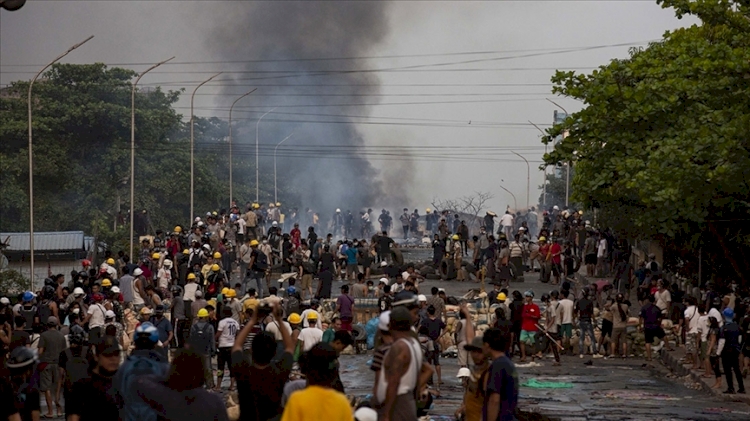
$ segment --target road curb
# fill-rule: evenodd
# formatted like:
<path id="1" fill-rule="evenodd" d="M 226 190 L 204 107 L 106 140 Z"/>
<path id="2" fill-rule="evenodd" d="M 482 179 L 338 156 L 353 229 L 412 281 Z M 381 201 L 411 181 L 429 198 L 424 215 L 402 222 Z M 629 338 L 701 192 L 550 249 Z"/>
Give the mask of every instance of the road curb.
<path id="1" fill-rule="evenodd" d="M 689 368 L 685 367 L 679 360 L 675 353 L 662 349 L 659 354 L 663 364 L 679 377 L 684 377 L 689 375 L 693 381 L 701 385 L 702 390 L 718 396 L 715 390 L 711 388 L 711 387 L 700 374 L 693 371 Z"/>

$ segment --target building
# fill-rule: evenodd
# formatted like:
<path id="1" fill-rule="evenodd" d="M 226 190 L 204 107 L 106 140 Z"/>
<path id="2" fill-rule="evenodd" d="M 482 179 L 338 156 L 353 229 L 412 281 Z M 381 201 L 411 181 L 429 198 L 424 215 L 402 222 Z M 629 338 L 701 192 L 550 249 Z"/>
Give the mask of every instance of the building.
<path id="1" fill-rule="evenodd" d="M 91 256 L 94 241 L 94 237 L 85 236 L 84 231 L 67 231 L 65 232 L 34 232 L 34 239 L 35 273 L 34 280 L 35 289 L 40 288 L 45 278 L 52 274 L 65 274 L 67 280 L 72 270 L 81 271 L 81 260 Z M 19 271 L 22 275 L 28 278 L 30 274 L 30 236 L 28 232 L 22 233 L 0 233 L 0 243 L 2 243 L 2 254 L 7 260 L 7 267 L 3 267 L 6 260 L 1 258 L 2 264 L 0 270 L 10 269 Z"/>

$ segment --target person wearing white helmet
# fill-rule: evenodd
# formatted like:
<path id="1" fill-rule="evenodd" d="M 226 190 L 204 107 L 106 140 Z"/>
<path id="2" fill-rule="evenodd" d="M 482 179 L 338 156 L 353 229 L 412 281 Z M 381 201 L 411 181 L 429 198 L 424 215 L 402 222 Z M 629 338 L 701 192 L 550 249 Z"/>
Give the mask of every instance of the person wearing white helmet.
<path id="1" fill-rule="evenodd" d="M 134 277 L 131 283 L 131 287 L 133 295 L 133 302 L 132 300 L 133 307 L 136 312 L 139 312 L 141 308 L 145 305 L 145 297 L 147 296 L 144 283 L 143 276 L 143 272 L 141 268 L 136 268 L 133 272 Z"/>

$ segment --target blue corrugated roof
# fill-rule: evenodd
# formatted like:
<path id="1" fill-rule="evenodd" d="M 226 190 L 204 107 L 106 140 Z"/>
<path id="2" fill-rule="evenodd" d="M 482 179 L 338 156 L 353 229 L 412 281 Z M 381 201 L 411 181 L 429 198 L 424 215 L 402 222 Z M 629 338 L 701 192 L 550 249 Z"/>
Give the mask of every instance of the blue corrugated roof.
<path id="1" fill-rule="evenodd" d="M 67 231 L 65 232 L 34 232 L 34 245 L 35 251 L 60 251 L 85 250 L 84 231 Z M 30 236 L 28 232 L 23 233 L 0 233 L 0 242 L 8 244 L 7 251 L 29 251 L 30 247 Z"/>

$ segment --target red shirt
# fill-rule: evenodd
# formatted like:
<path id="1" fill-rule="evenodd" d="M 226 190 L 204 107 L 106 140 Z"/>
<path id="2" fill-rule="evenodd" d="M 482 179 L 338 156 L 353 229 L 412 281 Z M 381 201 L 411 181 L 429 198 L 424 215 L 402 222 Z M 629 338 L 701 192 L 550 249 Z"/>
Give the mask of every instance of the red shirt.
<path id="1" fill-rule="evenodd" d="M 291 239 L 293 244 L 295 248 L 299 248 L 301 243 L 301 231 L 297 228 L 293 228 L 290 232 Z"/>
<path id="2" fill-rule="evenodd" d="M 552 262 L 557 264 L 561 262 L 561 247 L 559 244 L 555 243 L 550 246 L 551 260 Z"/>
<path id="3" fill-rule="evenodd" d="M 550 249 L 550 245 L 545 243 L 545 244 L 540 246 L 539 251 L 540 254 L 543 260 L 547 261 L 547 255 Z"/>
<path id="4" fill-rule="evenodd" d="M 524 304 L 523 308 L 522 317 L 522 322 L 521 326 L 522 330 L 533 332 L 539 330 L 536 326 L 540 318 L 540 311 L 539 307 L 535 304 L 531 303 L 532 304 Z"/>

